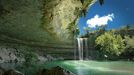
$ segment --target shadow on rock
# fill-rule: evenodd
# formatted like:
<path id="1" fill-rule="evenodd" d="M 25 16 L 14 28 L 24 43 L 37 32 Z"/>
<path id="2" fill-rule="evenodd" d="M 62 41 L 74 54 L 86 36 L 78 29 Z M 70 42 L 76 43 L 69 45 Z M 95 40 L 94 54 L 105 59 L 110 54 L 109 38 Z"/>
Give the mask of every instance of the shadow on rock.
<path id="1" fill-rule="evenodd" d="M 4 68 L 0 67 L 0 75 L 3 75 L 6 70 Z"/>
<path id="2" fill-rule="evenodd" d="M 3 69 L 5 68 L 0 67 L 0 75 L 25 75 L 20 72 L 12 69 L 8 70 Z"/>
<path id="3" fill-rule="evenodd" d="M 40 71 L 39 71 L 37 75 L 75 75 L 71 73 L 72 72 L 67 71 L 62 68 L 58 66 L 56 67 L 55 67 L 51 69 L 44 69 Z"/>

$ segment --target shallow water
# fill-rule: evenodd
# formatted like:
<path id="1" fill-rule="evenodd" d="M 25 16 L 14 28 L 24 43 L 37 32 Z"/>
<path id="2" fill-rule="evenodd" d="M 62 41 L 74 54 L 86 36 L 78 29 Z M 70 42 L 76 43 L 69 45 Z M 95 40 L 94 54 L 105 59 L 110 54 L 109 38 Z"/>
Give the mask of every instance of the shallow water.
<path id="1" fill-rule="evenodd" d="M 134 62 L 130 62 L 118 61 L 108 62 L 107 60 L 107 62 L 91 61 L 77 61 L 70 60 L 66 61 L 57 61 L 49 62 L 45 63 L 45 67 L 48 68 L 53 68 L 51 67 L 59 66 L 67 70 L 72 72 L 73 73 L 77 75 L 134 75 Z"/>

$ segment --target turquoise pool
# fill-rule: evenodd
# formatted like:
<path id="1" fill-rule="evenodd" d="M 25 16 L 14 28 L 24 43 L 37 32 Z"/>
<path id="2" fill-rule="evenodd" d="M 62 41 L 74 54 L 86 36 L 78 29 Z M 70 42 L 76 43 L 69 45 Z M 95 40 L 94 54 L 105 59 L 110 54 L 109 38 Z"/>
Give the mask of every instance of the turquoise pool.
<path id="1" fill-rule="evenodd" d="M 72 60 L 68 60 L 66 61 L 54 61 L 45 63 L 45 68 L 49 68 L 47 69 L 57 66 L 59 66 L 67 70 L 72 72 L 73 73 L 77 75 L 134 75 L 134 62 L 130 62 L 118 61 L 108 61 L 104 62 L 100 61 L 83 61 L 75 60 L 77 61 Z"/>

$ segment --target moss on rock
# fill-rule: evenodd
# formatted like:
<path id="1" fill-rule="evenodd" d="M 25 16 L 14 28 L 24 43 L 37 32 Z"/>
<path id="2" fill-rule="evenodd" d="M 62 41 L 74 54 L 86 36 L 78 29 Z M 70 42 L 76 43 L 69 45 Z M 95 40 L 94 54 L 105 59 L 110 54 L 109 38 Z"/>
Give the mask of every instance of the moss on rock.
<path id="1" fill-rule="evenodd" d="M 71 42 L 72 40 L 73 34 L 69 32 L 73 32 L 73 29 L 75 29 L 77 25 L 76 25 L 81 12 L 81 11 L 86 10 L 87 10 L 88 6 L 90 6 L 91 3 L 94 3 L 95 0 L 85 0 L 84 3 L 81 3 L 81 0 L 0 0 L 0 22 L 0 36 L 6 35 L 6 36 L 10 37 L 10 39 L 4 38 L 1 37 L 0 40 L 2 40 L 7 41 L 12 39 L 13 37 L 13 40 L 16 39 L 23 41 L 25 41 L 31 44 L 32 43 L 41 43 L 43 44 L 52 43 Z M 69 27 L 73 27 L 71 28 L 69 30 Z M 73 26 L 70 26 L 71 25 Z M 71 41 L 68 41 L 69 40 Z"/>

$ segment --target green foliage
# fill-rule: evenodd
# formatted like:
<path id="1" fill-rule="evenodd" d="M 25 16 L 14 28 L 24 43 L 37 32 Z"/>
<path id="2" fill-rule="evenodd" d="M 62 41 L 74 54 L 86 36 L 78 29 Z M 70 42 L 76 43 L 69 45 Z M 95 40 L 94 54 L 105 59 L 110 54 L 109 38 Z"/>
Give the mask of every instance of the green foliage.
<path id="1" fill-rule="evenodd" d="M 126 47 L 125 52 L 123 52 L 122 56 L 125 58 L 127 58 L 127 60 L 131 60 L 134 61 L 134 36 L 124 36 L 125 40 Z"/>
<path id="2" fill-rule="evenodd" d="M 74 20 L 74 21 L 70 23 L 68 28 L 67 28 L 69 31 L 69 33 L 75 36 L 78 36 L 80 32 L 78 26 L 76 25 L 76 21 L 77 19 Z"/>
<path id="3" fill-rule="evenodd" d="M 95 0 L 80 0 L 80 1 L 82 4 L 82 9 L 80 11 L 80 15 L 79 13 L 80 17 L 84 16 L 85 17 L 87 13 L 87 9 L 88 9 L 90 4 L 93 2 L 95 2 Z"/>
<path id="4" fill-rule="evenodd" d="M 127 48 L 131 48 L 134 49 L 134 36 L 130 37 L 131 36 L 125 36 L 125 40 L 126 46 Z"/>
<path id="5" fill-rule="evenodd" d="M 25 65 L 30 65 L 36 62 L 38 58 L 37 57 L 35 54 L 36 53 L 28 52 L 30 53 L 26 53 L 24 59 L 25 57 Z"/>
<path id="6" fill-rule="evenodd" d="M 100 5 L 103 5 L 104 4 L 104 0 L 99 0 Z"/>
<path id="7" fill-rule="evenodd" d="M 115 35 L 114 32 L 110 31 L 112 32 L 106 32 L 102 35 L 98 37 L 95 41 L 95 42 L 97 46 L 97 48 L 98 46 L 101 51 L 102 49 L 104 53 L 105 51 L 107 54 L 107 52 L 111 54 L 114 54 L 119 55 L 124 51 L 125 47 L 124 41 L 121 36 L 122 35 Z"/>
<path id="8" fill-rule="evenodd" d="M 134 35 L 133 30 L 134 32 L 134 27 L 131 25 L 125 25 L 127 26 L 123 26 L 118 30 L 116 30 L 118 34 L 122 34 L 120 35 L 125 38 L 124 36 L 129 36 L 127 35 L 131 36 Z"/>
<path id="9" fill-rule="evenodd" d="M 92 30 L 90 27 L 84 27 L 84 30 L 86 33 L 87 34 L 93 31 Z"/>
<path id="10" fill-rule="evenodd" d="M 97 37 L 96 35 L 89 35 L 89 43 L 90 47 L 94 47 L 95 45 L 95 41 Z"/>
<path id="11" fill-rule="evenodd" d="M 38 57 L 33 48 L 25 46 L 21 46 L 22 51 L 21 51 L 25 60 L 26 61 L 22 64 L 25 65 L 27 67 L 33 65 L 37 62 L 38 58 Z"/>

